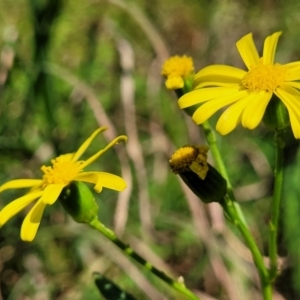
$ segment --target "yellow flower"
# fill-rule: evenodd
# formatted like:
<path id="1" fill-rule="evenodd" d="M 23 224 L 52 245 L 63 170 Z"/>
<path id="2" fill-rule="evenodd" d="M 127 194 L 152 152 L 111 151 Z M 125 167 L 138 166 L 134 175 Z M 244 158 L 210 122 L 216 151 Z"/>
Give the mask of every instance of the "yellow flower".
<path id="1" fill-rule="evenodd" d="M 128 140 L 126 136 L 119 136 L 112 141 L 104 148 L 86 160 L 79 160 L 82 155 L 86 150 L 97 135 L 108 128 L 101 127 L 94 132 L 79 148 L 75 153 L 62 155 L 52 160 L 52 166 L 42 166 L 41 169 L 44 174 L 42 179 L 20 179 L 10 181 L 0 186 L 0 193 L 8 189 L 31 188 L 30 191 L 23 196 L 13 201 L 2 209 L 0 213 L 0 227 L 27 206 L 34 201 L 36 202 L 24 219 L 21 229 L 21 239 L 25 241 L 32 241 L 36 235 L 45 207 L 52 204 L 57 201 L 63 189 L 74 181 L 79 181 L 93 183 L 95 191 L 99 193 L 103 187 L 121 191 L 126 188 L 126 182 L 120 177 L 109 173 L 93 171 L 85 172 L 82 170 L 93 162 L 114 145 L 119 142 Z"/>
<path id="2" fill-rule="evenodd" d="M 204 122 L 220 109 L 224 107 L 229 106 L 223 113 L 217 122 L 216 129 L 223 135 L 227 134 L 233 130 L 239 122 L 246 128 L 252 129 L 256 128 L 263 118 L 266 108 L 273 95 L 276 95 L 283 103 L 286 107 L 288 111 L 292 129 L 295 137 L 300 139 L 300 83 L 296 81 L 300 80 L 300 61 L 293 62 L 283 65 L 274 62 L 275 51 L 279 37 L 282 32 L 276 32 L 265 39 L 262 58 L 260 57 L 255 46 L 251 33 L 246 35 L 236 43 L 237 48 L 248 70 L 248 71 L 225 65 L 213 65 L 204 68 L 197 73 L 194 78 L 194 90 L 182 96 L 179 100 L 179 107 L 182 109 L 196 104 L 203 103 L 194 113 L 192 117 L 196 124 L 200 124 Z"/>
<path id="3" fill-rule="evenodd" d="M 162 68 L 161 74 L 166 77 L 167 77 L 165 84 L 167 88 L 167 89 L 174 90 L 178 89 L 183 88 L 185 83 L 184 79 L 194 75 L 194 69 L 193 62 L 192 58 L 185 55 L 180 57 L 181 56 L 176 55 L 166 60 Z"/>

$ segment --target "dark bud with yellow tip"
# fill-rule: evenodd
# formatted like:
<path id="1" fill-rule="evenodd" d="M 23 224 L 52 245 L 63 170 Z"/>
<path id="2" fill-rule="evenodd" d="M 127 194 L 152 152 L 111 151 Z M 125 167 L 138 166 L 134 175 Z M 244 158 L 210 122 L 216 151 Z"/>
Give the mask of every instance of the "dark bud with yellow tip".
<path id="1" fill-rule="evenodd" d="M 227 186 L 226 180 L 220 175 L 218 171 L 207 162 L 207 153 L 209 149 L 207 146 L 184 146 L 173 153 L 173 154 L 169 162 L 171 168 L 174 173 L 179 175 L 189 188 L 205 203 L 220 202 L 226 194 Z"/>
<path id="2" fill-rule="evenodd" d="M 71 184 L 64 188 L 59 197 L 59 201 L 68 214 L 77 222 L 81 223 L 85 223 L 89 224 L 96 219 L 98 219 L 98 212 L 99 208 L 91 191 L 89 187 L 85 183 L 73 181 Z"/>

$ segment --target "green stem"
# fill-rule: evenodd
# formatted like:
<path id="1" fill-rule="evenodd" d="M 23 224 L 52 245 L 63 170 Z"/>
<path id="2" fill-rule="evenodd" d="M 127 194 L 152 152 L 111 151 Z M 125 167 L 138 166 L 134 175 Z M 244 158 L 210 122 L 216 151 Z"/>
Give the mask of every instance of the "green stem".
<path id="1" fill-rule="evenodd" d="M 272 300 L 272 288 L 269 279 L 269 275 L 267 270 L 264 264 L 262 255 L 252 235 L 249 230 L 245 225 L 243 221 L 240 217 L 233 205 L 233 201 L 229 199 L 226 195 L 221 203 L 224 210 L 230 218 L 234 225 L 238 228 L 244 239 L 252 255 L 254 263 L 258 271 L 260 279 L 264 300 Z"/>
<path id="2" fill-rule="evenodd" d="M 216 137 L 208 121 L 205 122 L 201 124 L 203 129 L 213 157 L 216 164 L 216 166 L 221 175 L 224 177 L 227 182 L 227 193 L 232 202 L 233 205 L 236 212 L 239 216 L 239 217 L 244 223 L 246 226 L 246 220 L 241 209 L 239 205 L 235 200 L 235 196 L 234 195 L 232 186 L 229 177 L 228 173 L 219 150 Z"/>
<path id="3" fill-rule="evenodd" d="M 145 268 L 161 279 L 169 285 L 174 289 L 181 293 L 191 300 L 201 300 L 194 293 L 185 287 L 184 283 L 182 283 L 173 279 L 164 273 L 153 266 L 138 254 L 130 247 L 122 242 L 115 234 L 113 231 L 108 228 L 97 219 L 94 219 L 89 225 L 100 232 L 110 240 L 126 254 L 131 257 Z"/>
<path id="4" fill-rule="evenodd" d="M 232 186 L 225 166 L 221 155 L 218 148 L 217 141 L 216 137 L 208 121 L 205 121 L 202 125 L 207 140 L 213 157 L 217 168 L 221 174 L 227 181 L 227 191 L 228 197 L 224 198 L 223 208 L 233 221 L 234 225 L 238 228 L 242 235 L 252 255 L 254 263 L 258 271 L 260 279 L 264 300 L 272 300 L 272 287 L 269 278 L 269 274 L 264 264 L 262 254 L 258 248 L 256 243 L 251 234 L 247 225 L 245 218 L 239 205 L 235 200 Z"/>
<path id="5" fill-rule="evenodd" d="M 227 182 L 227 188 L 230 199 L 235 200 L 234 194 L 233 193 L 232 186 L 230 182 L 228 174 L 221 155 L 218 148 L 217 141 L 216 137 L 208 121 L 207 121 L 202 124 L 203 129 L 213 157 L 216 164 L 217 169 L 226 180 Z"/>
<path id="6" fill-rule="evenodd" d="M 271 210 L 271 219 L 269 225 L 270 230 L 269 233 L 269 248 L 270 266 L 269 275 L 271 281 L 274 281 L 276 277 L 278 272 L 277 259 L 277 245 L 278 227 L 279 217 L 280 203 L 282 194 L 283 178 L 283 151 L 284 147 L 283 136 L 283 130 L 279 131 L 275 131 L 275 144 L 276 148 L 275 159 L 275 169 L 274 173 L 275 179 L 273 197 L 272 205 Z"/>
<path id="7" fill-rule="evenodd" d="M 232 202 L 233 205 L 236 212 L 239 216 L 239 218 L 243 221 L 246 226 L 248 224 L 247 223 L 244 215 L 238 203 L 236 202 L 235 197 L 233 192 L 233 188 L 230 181 L 227 171 L 217 144 L 217 139 L 211 126 L 209 122 L 210 121 L 206 121 L 201 124 L 205 135 L 213 157 L 216 164 L 217 169 L 227 182 L 227 193 Z M 193 116 L 194 110 L 190 107 L 186 107 L 185 111 L 189 116 Z M 189 90 L 180 92 L 183 94 L 188 92 L 192 90 Z M 178 99 L 181 95 L 180 93 L 179 95 L 177 90 Z"/>

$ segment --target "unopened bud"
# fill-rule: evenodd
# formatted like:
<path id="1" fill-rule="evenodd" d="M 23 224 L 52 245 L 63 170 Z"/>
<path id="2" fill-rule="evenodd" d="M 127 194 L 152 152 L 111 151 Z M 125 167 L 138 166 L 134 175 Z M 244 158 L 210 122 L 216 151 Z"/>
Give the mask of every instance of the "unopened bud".
<path id="1" fill-rule="evenodd" d="M 99 208 L 92 193 L 90 189 L 86 184 L 82 182 L 77 182 L 75 181 L 66 187 L 65 187 L 59 197 L 59 201 L 68 214 L 77 222 L 82 223 L 86 223 L 90 224 L 93 220 L 98 219 L 98 212 Z"/>
<path id="2" fill-rule="evenodd" d="M 174 152 L 174 153 L 169 161 L 172 171 L 180 176 L 190 189 L 205 203 L 216 202 L 220 202 L 226 194 L 227 184 L 225 179 L 220 175 L 218 171 L 207 162 L 207 153 L 209 149 L 207 146 L 185 146 Z"/>

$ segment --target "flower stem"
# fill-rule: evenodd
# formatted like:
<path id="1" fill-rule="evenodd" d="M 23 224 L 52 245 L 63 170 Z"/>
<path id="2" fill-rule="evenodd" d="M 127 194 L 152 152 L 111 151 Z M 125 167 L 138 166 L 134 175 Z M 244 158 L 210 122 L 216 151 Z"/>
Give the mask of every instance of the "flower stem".
<path id="1" fill-rule="evenodd" d="M 244 223 L 246 226 L 246 220 L 241 209 L 239 205 L 235 200 L 235 196 L 234 195 L 232 186 L 224 163 L 217 144 L 217 140 L 215 135 L 208 121 L 205 122 L 201 124 L 203 129 L 208 143 L 217 168 L 220 173 L 225 179 L 227 182 L 227 193 L 232 202 L 237 214 L 239 215 L 239 217 Z"/>
<path id="2" fill-rule="evenodd" d="M 185 284 L 181 282 L 175 280 L 156 268 L 137 253 L 130 247 L 122 242 L 111 229 L 108 228 L 97 219 L 94 219 L 90 224 L 90 226 L 99 231 L 111 241 L 126 254 L 131 257 L 145 268 L 168 284 L 171 287 L 187 297 L 187 299 L 194 300 L 200 300 L 200 298 L 196 296 L 193 292 L 186 288 Z"/>
<path id="3" fill-rule="evenodd" d="M 262 255 L 256 243 L 251 234 L 242 211 L 239 205 L 235 200 L 232 186 L 225 166 L 221 155 L 218 148 L 217 141 L 216 137 L 208 121 L 205 121 L 202 125 L 208 143 L 217 168 L 221 174 L 227 181 L 227 195 L 224 199 L 222 205 L 224 210 L 231 219 L 233 223 L 238 229 L 242 235 L 252 255 L 254 263 L 256 267 L 259 274 L 264 300 L 272 300 L 272 286 L 271 286 L 269 274 L 264 264 Z"/>
<path id="4" fill-rule="evenodd" d="M 275 166 L 274 173 L 275 179 L 273 197 L 272 205 L 271 210 L 271 219 L 269 225 L 269 248 L 270 266 L 269 274 L 271 282 L 275 280 L 278 272 L 277 259 L 277 245 L 278 227 L 279 217 L 280 203 L 282 194 L 283 178 L 283 153 L 284 147 L 283 134 L 283 130 L 279 131 L 275 131 L 275 145 L 276 149 L 275 158 Z"/>
<path id="5" fill-rule="evenodd" d="M 216 137 L 208 121 L 207 121 L 202 124 L 202 125 L 208 143 L 213 157 L 216 164 L 217 169 L 226 180 L 227 182 L 227 188 L 230 199 L 235 200 L 232 189 L 232 186 L 230 182 L 228 174 L 221 155 L 218 148 L 217 141 Z"/>
<path id="6" fill-rule="evenodd" d="M 270 283 L 269 276 L 268 272 L 264 264 L 262 255 L 252 235 L 247 227 L 241 219 L 234 206 L 233 205 L 233 201 L 226 195 L 221 203 L 224 210 L 227 214 L 233 223 L 238 229 L 242 235 L 252 255 L 254 263 L 258 271 L 260 279 L 263 296 L 263 300 L 272 300 L 272 288 Z"/>
<path id="7" fill-rule="evenodd" d="M 235 198 L 233 193 L 233 189 L 225 166 L 221 155 L 218 148 L 216 137 L 208 121 L 205 121 L 202 125 L 207 140 L 213 157 L 217 168 L 221 174 L 227 181 L 227 195 L 224 199 L 222 205 L 224 210 L 228 215 L 231 219 L 234 224 L 238 229 L 242 235 L 252 255 L 254 263 L 256 267 L 259 274 L 264 300 L 272 300 L 272 289 L 269 278 L 269 274 L 264 264 L 262 254 L 258 248 L 256 243 L 251 234 L 247 225 L 245 218 L 241 209 L 237 202 L 235 202 Z"/>

